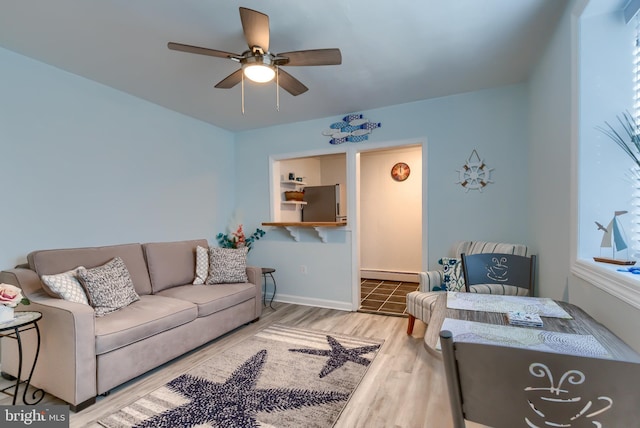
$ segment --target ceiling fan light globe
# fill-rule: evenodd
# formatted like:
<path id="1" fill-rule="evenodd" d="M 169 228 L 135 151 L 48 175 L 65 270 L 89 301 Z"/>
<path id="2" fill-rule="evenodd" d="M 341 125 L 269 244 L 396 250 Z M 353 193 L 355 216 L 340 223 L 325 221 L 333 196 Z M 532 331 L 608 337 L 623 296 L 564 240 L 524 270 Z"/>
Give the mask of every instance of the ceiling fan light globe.
<path id="1" fill-rule="evenodd" d="M 275 70 L 271 67 L 266 65 L 256 64 L 252 64 L 250 65 L 246 65 L 243 69 L 244 75 L 249 79 L 255 82 L 259 83 L 263 83 L 271 81 L 275 76 Z"/>

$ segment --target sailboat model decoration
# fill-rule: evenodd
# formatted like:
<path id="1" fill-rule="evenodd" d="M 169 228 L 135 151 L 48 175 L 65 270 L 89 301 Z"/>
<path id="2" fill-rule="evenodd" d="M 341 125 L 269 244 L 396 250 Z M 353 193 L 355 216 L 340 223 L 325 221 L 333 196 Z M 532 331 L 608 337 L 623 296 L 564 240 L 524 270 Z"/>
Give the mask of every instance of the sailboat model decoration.
<path id="1" fill-rule="evenodd" d="M 603 248 L 612 248 L 612 258 L 602 257 L 594 257 L 594 261 L 623 265 L 634 265 L 635 261 L 630 260 L 616 259 L 615 256 L 617 252 L 627 250 L 627 258 L 628 256 L 628 247 L 625 241 L 624 230 L 618 219 L 619 216 L 627 213 L 628 211 L 623 210 L 621 211 L 615 211 L 614 216 L 606 227 L 597 221 L 595 222 L 599 230 L 603 230 L 603 236 L 600 247 Z"/>

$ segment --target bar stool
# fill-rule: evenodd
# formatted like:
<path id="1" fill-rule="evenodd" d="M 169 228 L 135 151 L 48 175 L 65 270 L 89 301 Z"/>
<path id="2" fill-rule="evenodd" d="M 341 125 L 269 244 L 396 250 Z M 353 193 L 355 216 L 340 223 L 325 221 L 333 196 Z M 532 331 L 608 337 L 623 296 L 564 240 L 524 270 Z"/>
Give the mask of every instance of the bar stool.
<path id="1" fill-rule="evenodd" d="M 277 270 L 273 268 L 262 268 L 262 273 L 264 281 L 263 306 L 266 306 L 266 302 L 267 280 L 267 275 L 270 276 L 273 283 L 273 287 L 274 289 L 272 294 L 270 300 L 269 306 L 275 310 L 272 305 L 276 293 L 277 287 L 276 282 L 273 273 Z"/>

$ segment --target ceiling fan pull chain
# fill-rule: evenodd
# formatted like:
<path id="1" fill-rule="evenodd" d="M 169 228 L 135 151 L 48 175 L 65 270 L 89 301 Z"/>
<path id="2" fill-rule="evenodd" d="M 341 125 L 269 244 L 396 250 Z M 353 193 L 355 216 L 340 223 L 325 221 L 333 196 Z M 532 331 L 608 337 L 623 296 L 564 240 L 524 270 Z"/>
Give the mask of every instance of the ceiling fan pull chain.
<path id="1" fill-rule="evenodd" d="M 242 113 L 244 116 L 245 111 L 244 104 L 244 73 L 242 73 L 241 88 L 241 107 Z"/>
<path id="2" fill-rule="evenodd" d="M 278 113 L 279 111 L 279 69 L 278 65 L 275 66 L 276 70 L 276 106 Z"/>

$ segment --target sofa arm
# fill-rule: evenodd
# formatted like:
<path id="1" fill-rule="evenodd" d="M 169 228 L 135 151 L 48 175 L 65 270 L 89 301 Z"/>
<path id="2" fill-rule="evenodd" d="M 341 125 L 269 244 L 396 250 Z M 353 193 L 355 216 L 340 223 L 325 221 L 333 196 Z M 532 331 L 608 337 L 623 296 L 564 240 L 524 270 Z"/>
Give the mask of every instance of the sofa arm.
<path id="1" fill-rule="evenodd" d="M 246 272 L 248 278 L 248 282 L 258 286 L 261 290 L 262 286 L 262 271 L 261 267 L 251 266 L 247 266 L 246 271 Z"/>
<path id="2" fill-rule="evenodd" d="M 262 285 L 263 281 L 262 272 L 262 268 L 254 266 L 247 266 L 246 271 L 249 283 L 255 284 L 256 290 L 256 306 L 255 317 L 256 319 L 260 317 L 262 313 Z"/>
<path id="3" fill-rule="evenodd" d="M 31 304 L 27 306 L 19 305 L 16 310 L 25 311 L 37 311 L 42 313 L 42 317 L 38 322 L 41 339 L 40 349 L 32 380 L 32 384 L 61 399 L 74 406 L 95 398 L 97 393 L 96 372 L 94 309 L 91 306 L 67 301 L 47 295 L 44 290 L 28 294 Z M 7 282 L 22 288 L 33 290 L 36 281 L 40 281 L 36 272 L 28 269 L 13 269 L 0 273 L 0 281 Z M 16 341 L 5 337 L 2 340 L 0 360 L 2 364 L 2 371 L 17 377 L 18 365 L 18 351 Z M 23 345 L 23 377 L 27 377 L 35 354 L 37 339 L 36 331 L 32 330 L 20 334 Z"/>
<path id="4" fill-rule="evenodd" d="M 441 287 L 444 282 L 444 272 L 441 270 L 430 270 L 432 271 L 420 272 L 419 276 L 420 282 L 420 291 L 425 292 L 433 291 L 434 287 Z"/>

